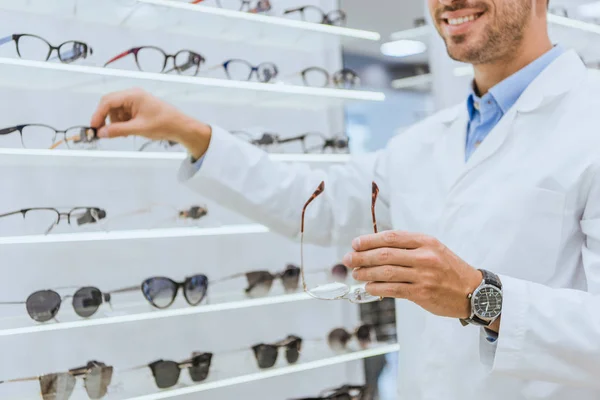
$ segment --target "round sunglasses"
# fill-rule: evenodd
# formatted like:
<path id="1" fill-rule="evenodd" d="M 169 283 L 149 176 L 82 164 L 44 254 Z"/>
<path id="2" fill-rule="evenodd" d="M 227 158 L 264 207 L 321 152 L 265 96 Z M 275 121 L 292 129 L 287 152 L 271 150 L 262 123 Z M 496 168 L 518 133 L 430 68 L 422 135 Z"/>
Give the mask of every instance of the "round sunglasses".
<path id="1" fill-rule="evenodd" d="M 198 274 L 187 278 L 182 282 L 178 282 L 166 277 L 155 277 L 145 280 L 142 284 L 141 289 L 144 296 L 151 305 L 160 309 L 168 308 L 173 304 L 180 289 L 182 289 L 184 297 L 188 304 L 192 306 L 198 306 L 206 296 L 208 287 L 208 279 L 206 275 L 202 274 Z"/>
<path id="2" fill-rule="evenodd" d="M 348 344 L 353 337 L 356 337 L 362 349 L 366 349 L 371 342 L 372 334 L 372 326 L 363 323 L 352 332 L 350 332 L 343 328 L 338 328 L 331 331 L 328 336 L 328 343 L 333 352 L 342 353 L 348 350 Z"/>

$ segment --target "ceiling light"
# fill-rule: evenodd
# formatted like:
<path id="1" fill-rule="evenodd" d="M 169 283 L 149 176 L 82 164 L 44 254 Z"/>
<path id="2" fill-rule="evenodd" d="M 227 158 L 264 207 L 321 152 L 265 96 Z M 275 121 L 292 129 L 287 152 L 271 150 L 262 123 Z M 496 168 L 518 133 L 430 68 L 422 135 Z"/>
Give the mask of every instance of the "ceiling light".
<path id="1" fill-rule="evenodd" d="M 393 57 L 406 57 L 423 53 L 427 50 L 426 44 L 420 41 L 412 40 L 399 40 L 397 41 L 389 42 L 382 44 L 381 49 L 382 54 Z"/>

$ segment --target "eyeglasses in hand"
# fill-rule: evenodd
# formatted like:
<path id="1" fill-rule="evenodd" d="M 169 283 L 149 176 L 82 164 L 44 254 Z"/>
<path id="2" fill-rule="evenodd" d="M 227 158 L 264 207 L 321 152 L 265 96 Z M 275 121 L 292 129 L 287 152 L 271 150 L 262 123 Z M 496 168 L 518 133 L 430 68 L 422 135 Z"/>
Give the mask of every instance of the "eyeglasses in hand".
<path id="1" fill-rule="evenodd" d="M 266 62 L 255 66 L 245 60 L 239 59 L 232 59 L 208 69 L 210 71 L 223 68 L 228 79 L 243 81 L 251 81 L 254 75 L 258 81 L 262 83 L 267 83 L 275 80 L 278 74 L 278 68 L 274 63 Z"/>
<path id="2" fill-rule="evenodd" d="M 24 124 L 0 129 L 0 136 L 18 132 L 20 135 L 21 143 L 24 148 L 34 148 L 55 149 L 64 144 L 68 148 L 81 146 L 83 147 L 92 145 L 98 140 L 96 129 L 86 126 L 76 126 L 68 128 L 64 130 L 59 130 L 48 125 L 40 124 Z"/>
<path id="3" fill-rule="evenodd" d="M 93 207 L 76 207 L 64 212 L 60 211 L 55 208 L 31 208 L 0 214 L 0 219 L 18 215 L 21 214 L 24 221 L 27 225 L 32 225 L 36 228 L 42 229 L 46 227 L 44 234 L 48 234 L 65 218 L 70 226 L 73 222 L 79 226 L 97 223 L 107 217 L 104 209 Z"/>
<path id="4" fill-rule="evenodd" d="M 294 364 L 298 361 L 301 351 L 302 343 L 302 339 L 296 336 L 290 335 L 285 339 L 276 343 L 270 344 L 263 344 L 265 343 L 258 344 L 252 347 L 259 368 L 264 369 L 270 368 L 274 366 L 278 358 L 280 348 L 284 348 L 287 362 L 290 364 Z"/>
<path id="5" fill-rule="evenodd" d="M 93 50 L 86 43 L 78 41 L 67 41 L 57 46 L 53 46 L 45 39 L 39 36 L 30 34 L 14 34 L 0 39 L 0 46 L 11 42 L 15 42 L 17 54 L 21 58 L 37 61 L 45 61 L 58 59 L 61 63 L 71 63 L 80 59 L 84 59 L 93 54 Z M 57 56 L 50 58 L 55 51 Z"/>
<path id="6" fill-rule="evenodd" d="M 105 63 L 104 67 L 131 54 L 134 56 L 135 63 L 140 71 L 159 73 L 169 73 L 174 71 L 181 75 L 194 76 L 198 75 L 201 65 L 205 63 L 205 58 L 201 55 L 195 52 L 188 50 L 181 50 L 174 54 L 169 54 L 160 48 L 153 46 L 142 46 L 133 48 L 117 55 Z M 173 67 L 167 70 L 167 64 L 171 58 L 173 62 Z"/>
<path id="7" fill-rule="evenodd" d="M 272 6 L 269 0 L 229 0 L 229 3 L 237 5 L 239 2 L 239 11 L 251 13 L 265 13 L 271 10 Z M 230 8 L 228 7 L 223 7 L 222 0 L 215 0 L 215 4 L 220 8 Z M 205 3 L 207 0 L 194 0 L 189 3 L 192 4 L 196 4 Z"/>
<path id="8" fill-rule="evenodd" d="M 62 297 L 54 290 L 42 290 L 34 292 L 27 298 L 25 302 L 0 302 L 0 305 L 25 305 L 28 314 L 32 320 L 42 323 L 55 319 L 64 300 L 68 299 L 72 299 L 72 305 L 74 310 L 77 315 L 83 318 L 88 318 L 94 315 L 103 303 L 111 304 L 111 294 L 101 292 L 97 287 L 84 287 L 79 289 L 72 295 Z M 69 289 L 68 287 L 55 290 Z"/>
<path id="9" fill-rule="evenodd" d="M 303 21 L 314 23 L 336 26 L 345 26 L 347 17 L 345 12 L 341 10 L 334 10 L 327 13 L 318 7 L 306 5 L 301 7 L 285 10 L 283 15 L 299 14 Z"/>
<path id="10" fill-rule="evenodd" d="M 308 207 L 313 201 L 325 191 L 325 183 L 322 181 L 316 190 L 305 204 L 302 211 L 301 228 L 301 277 L 304 291 L 313 298 L 321 300 L 347 300 L 353 303 L 366 303 L 383 300 L 379 297 L 370 295 L 364 287 L 352 290 L 348 285 L 341 283 L 332 283 L 318 286 L 313 288 L 309 288 L 306 282 L 305 276 L 304 259 L 304 243 L 305 221 L 305 214 Z M 374 181 L 372 184 L 372 197 L 371 210 L 374 232 L 377 233 L 377 224 L 375 216 L 375 206 L 379 191 L 378 185 Z"/>
<path id="11" fill-rule="evenodd" d="M 44 400 L 68 400 L 71 396 L 74 390 L 76 383 L 76 377 L 83 377 L 85 388 L 89 398 L 93 400 L 97 400 L 105 397 L 112 380 L 113 371 L 113 367 L 97 361 L 90 361 L 83 367 L 73 369 L 63 373 L 55 373 L 34 377 L 10 380 L 4 381 L 0 383 L 16 382 L 39 381 L 42 398 Z"/>

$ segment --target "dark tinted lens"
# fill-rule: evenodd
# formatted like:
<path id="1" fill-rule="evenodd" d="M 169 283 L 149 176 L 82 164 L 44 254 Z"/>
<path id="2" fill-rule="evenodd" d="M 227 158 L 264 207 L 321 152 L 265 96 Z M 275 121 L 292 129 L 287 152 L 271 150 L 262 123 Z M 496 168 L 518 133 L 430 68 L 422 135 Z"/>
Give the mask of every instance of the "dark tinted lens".
<path id="1" fill-rule="evenodd" d="M 107 393 L 108 387 L 112 381 L 113 368 L 106 366 L 93 366 L 83 380 L 85 380 L 85 386 L 89 399 L 95 400 L 103 398 Z"/>
<path id="2" fill-rule="evenodd" d="M 328 400 L 353 400 L 350 394 L 344 393 L 340 394 L 337 394 L 332 397 L 328 398 Z"/>
<path id="3" fill-rule="evenodd" d="M 154 306 L 161 309 L 170 306 L 173 302 L 177 293 L 178 285 L 168 278 L 158 277 L 156 278 L 151 278 L 143 282 L 142 287 L 142 291 L 146 299 Z"/>
<path id="4" fill-rule="evenodd" d="M 284 288 L 288 291 L 293 291 L 298 289 L 299 284 L 300 270 L 298 267 L 289 265 L 282 275 L 282 281 Z"/>
<path id="5" fill-rule="evenodd" d="M 253 348 L 258 365 L 261 368 L 269 368 L 275 365 L 278 355 L 278 348 L 275 346 L 261 344 L 263 345 L 258 345 Z"/>
<path id="6" fill-rule="evenodd" d="M 257 271 L 255 272 L 247 273 L 246 276 L 248 282 L 248 286 L 246 289 L 246 294 L 250 297 L 261 297 L 266 296 L 269 292 L 272 286 L 274 278 L 272 274 L 267 271 Z"/>
<path id="7" fill-rule="evenodd" d="M 193 357 L 192 361 L 192 365 L 189 369 L 190 376 L 193 382 L 198 382 L 203 381 L 208 377 L 211 363 L 212 354 L 206 354 L 198 355 Z"/>
<path id="8" fill-rule="evenodd" d="M 80 289 L 74 294 L 72 303 L 75 311 L 79 316 L 83 318 L 87 318 L 91 316 L 96 313 L 103 301 L 102 293 L 99 289 L 92 287 L 86 287 Z"/>
<path id="9" fill-rule="evenodd" d="M 362 325 L 357 329 L 356 334 L 357 339 L 358 339 L 362 346 L 368 345 L 371 339 L 371 327 L 368 325 Z"/>
<path id="10" fill-rule="evenodd" d="M 173 386 L 177 384 L 180 374 L 180 369 L 177 363 L 170 361 L 164 361 L 160 360 L 149 365 L 152 371 L 157 387 L 161 389 L 168 388 Z"/>
<path id="11" fill-rule="evenodd" d="M 205 275 L 199 274 L 186 279 L 184 287 L 184 294 L 189 304 L 193 306 L 198 305 L 204 298 L 206 294 L 208 285 L 208 279 Z"/>
<path id="12" fill-rule="evenodd" d="M 26 308 L 28 313 L 32 319 L 38 322 L 46 322 L 54 318 L 60 309 L 61 301 L 60 295 L 54 291 L 50 290 L 43 290 L 31 294 L 26 301 Z"/>
<path id="13" fill-rule="evenodd" d="M 331 331 L 328 337 L 328 343 L 331 349 L 336 352 L 343 352 L 346 348 L 346 346 L 351 337 L 349 333 L 344 329 L 338 328 Z"/>
<path id="14" fill-rule="evenodd" d="M 289 363 L 292 364 L 297 362 L 299 358 L 301 346 L 301 341 L 302 340 L 298 339 L 291 343 L 286 346 L 286 358 Z"/>
<path id="15" fill-rule="evenodd" d="M 338 264 L 333 267 L 331 272 L 333 277 L 336 282 L 342 282 L 346 280 L 348 275 L 348 268 L 341 264 Z"/>
<path id="16" fill-rule="evenodd" d="M 77 379 L 69 373 L 62 373 L 60 374 L 52 374 L 41 376 L 39 379 L 41 392 L 43 400 L 68 400 L 72 393 Z"/>

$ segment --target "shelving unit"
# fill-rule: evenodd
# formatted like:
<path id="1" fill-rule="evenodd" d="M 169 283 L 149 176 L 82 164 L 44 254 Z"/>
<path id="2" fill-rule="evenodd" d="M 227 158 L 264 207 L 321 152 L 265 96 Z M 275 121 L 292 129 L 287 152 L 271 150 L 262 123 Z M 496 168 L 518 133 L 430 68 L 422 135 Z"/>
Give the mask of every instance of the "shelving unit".
<path id="1" fill-rule="evenodd" d="M 170 100 L 204 102 L 215 104 L 250 104 L 263 106 L 296 108 L 301 107 L 315 109 L 343 104 L 352 101 L 373 101 L 380 102 L 385 100 L 385 94 L 377 92 L 308 87 L 284 84 L 269 84 L 200 77 L 191 77 L 86 66 L 61 64 L 50 62 L 43 62 L 9 58 L 0 58 L 0 86 L 13 89 L 48 91 L 69 91 L 77 93 L 91 93 L 100 94 L 137 87 L 145 89 L 159 96 Z"/>
<path id="2" fill-rule="evenodd" d="M 32 0 L 22 1 L 0 0 L 0 8 L 10 10 L 30 12 L 82 20 L 102 24 L 146 30 L 156 30 L 173 33 L 238 42 L 251 42 L 255 44 L 279 47 L 292 47 L 299 50 L 311 51 L 315 44 L 329 37 L 335 37 L 345 40 L 357 40 L 380 41 L 380 33 L 348 28 L 311 23 L 278 16 L 253 14 L 203 5 L 195 5 L 175 0 Z"/>
<path id="3" fill-rule="evenodd" d="M 109 168 L 126 166 L 137 167 L 148 167 L 152 166 L 177 168 L 187 155 L 185 153 L 165 152 L 106 151 L 102 150 L 60 150 L 0 148 L 0 165 L 5 166 L 73 167 L 81 168 L 88 167 L 96 167 Z M 317 164 L 336 164 L 348 162 L 351 157 L 346 154 L 269 154 L 272 160 L 280 162 L 295 162 Z"/>
<path id="4" fill-rule="evenodd" d="M 378 346 L 374 348 L 323 359 L 259 372 L 227 379 L 171 390 L 166 390 L 158 393 L 130 398 L 126 400 L 156 400 L 173 398 L 185 395 L 203 392 L 209 390 L 247 383 L 266 379 L 335 365 L 368 358 L 389 353 L 398 352 L 401 347 L 397 344 L 390 344 Z"/>

